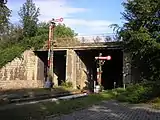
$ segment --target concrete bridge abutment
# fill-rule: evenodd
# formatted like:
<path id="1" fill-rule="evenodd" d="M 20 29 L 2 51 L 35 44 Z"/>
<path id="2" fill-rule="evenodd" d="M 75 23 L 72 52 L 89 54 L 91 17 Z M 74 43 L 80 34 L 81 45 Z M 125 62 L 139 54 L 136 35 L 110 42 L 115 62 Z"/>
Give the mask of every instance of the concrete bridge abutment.
<path id="1" fill-rule="evenodd" d="M 101 51 L 104 56 L 111 55 L 112 57 L 112 61 L 106 61 L 103 67 L 102 82 L 106 89 L 110 89 L 113 88 L 113 81 L 117 81 L 117 87 L 124 87 L 128 84 L 132 82 L 131 79 L 131 67 L 129 54 L 124 52 L 120 45 L 116 46 L 116 45 L 111 46 L 105 45 L 99 46 L 90 46 L 62 47 L 58 47 L 54 48 L 53 66 L 54 78 L 53 82 L 55 86 L 61 85 L 62 82 L 71 82 L 74 89 L 93 89 L 93 83 L 96 79 L 96 65 L 95 56 L 98 56 Z M 11 62 L 4 67 L 0 69 L 0 88 L 5 89 L 10 89 L 33 88 L 38 88 L 43 87 L 46 78 L 47 72 L 46 67 L 47 69 L 47 59 L 48 51 L 37 51 L 36 54 L 32 50 L 23 52 L 23 59 L 16 58 Z"/>

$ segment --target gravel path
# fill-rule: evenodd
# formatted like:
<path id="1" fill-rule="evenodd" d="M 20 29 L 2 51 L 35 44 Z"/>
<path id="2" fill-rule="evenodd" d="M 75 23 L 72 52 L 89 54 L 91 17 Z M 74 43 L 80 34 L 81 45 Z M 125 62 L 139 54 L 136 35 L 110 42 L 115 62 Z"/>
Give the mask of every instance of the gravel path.
<path id="1" fill-rule="evenodd" d="M 66 115 L 58 116 L 60 117 L 47 118 L 47 120 L 160 120 L 160 110 L 151 109 L 149 106 L 145 105 L 133 105 L 121 103 L 114 101 L 105 101 L 98 105 L 93 105 L 92 107 L 82 110 L 73 112 L 73 113 Z"/>

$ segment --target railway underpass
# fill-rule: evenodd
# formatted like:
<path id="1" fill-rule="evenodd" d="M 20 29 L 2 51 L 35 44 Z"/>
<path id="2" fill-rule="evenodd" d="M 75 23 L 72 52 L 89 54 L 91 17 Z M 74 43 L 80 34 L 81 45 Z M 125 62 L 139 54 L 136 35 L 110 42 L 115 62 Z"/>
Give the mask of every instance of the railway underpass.
<path id="1" fill-rule="evenodd" d="M 97 65 L 96 62 L 95 57 L 99 55 L 101 52 L 103 57 L 109 55 L 113 58 L 109 61 L 105 61 L 104 65 L 102 67 L 102 79 L 101 83 L 104 87 L 104 89 L 113 89 L 114 87 L 114 82 L 116 83 L 116 87 L 123 87 L 127 80 L 126 76 L 124 74 L 130 71 L 123 68 L 125 68 L 124 63 L 125 65 L 124 54 L 123 50 L 120 46 L 112 45 L 114 46 L 102 45 L 100 46 L 86 46 L 66 47 L 56 47 L 55 46 L 53 55 L 54 55 L 52 63 L 53 63 L 54 80 L 54 84 L 57 85 L 61 85 L 62 81 L 68 81 L 72 82 L 74 88 L 88 89 L 93 90 L 93 82 L 97 80 L 97 73 L 96 69 Z M 48 75 L 46 71 L 47 67 L 47 51 L 38 51 L 37 54 L 41 59 L 44 63 L 44 76 Z"/>

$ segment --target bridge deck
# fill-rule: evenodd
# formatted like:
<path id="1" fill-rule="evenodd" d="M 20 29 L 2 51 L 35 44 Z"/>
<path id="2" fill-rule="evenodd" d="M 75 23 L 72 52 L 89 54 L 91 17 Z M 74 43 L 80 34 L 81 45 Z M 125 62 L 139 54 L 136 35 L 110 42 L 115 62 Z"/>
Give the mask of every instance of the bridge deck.
<path id="1" fill-rule="evenodd" d="M 55 51 L 64 50 L 70 49 L 77 50 L 85 50 L 100 49 L 122 49 L 122 42 L 111 42 L 105 43 L 101 42 L 103 43 L 83 43 L 79 45 L 75 46 L 59 46 L 53 47 L 54 52 Z M 47 48 L 42 48 L 44 49 L 37 50 L 40 51 L 47 51 Z"/>

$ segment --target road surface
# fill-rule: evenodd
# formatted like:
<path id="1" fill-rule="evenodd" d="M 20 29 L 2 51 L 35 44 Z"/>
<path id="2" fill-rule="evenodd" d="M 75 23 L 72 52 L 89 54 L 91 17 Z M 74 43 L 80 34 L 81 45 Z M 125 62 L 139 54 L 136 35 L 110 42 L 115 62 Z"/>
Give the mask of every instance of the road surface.
<path id="1" fill-rule="evenodd" d="M 160 110 L 156 110 L 149 107 L 149 105 L 132 105 L 128 104 L 120 103 L 116 101 L 112 100 L 113 101 L 105 101 L 98 105 L 93 105 L 93 106 L 83 110 L 73 112 L 73 113 L 66 115 L 59 116 L 55 117 L 50 117 L 45 120 L 160 120 Z"/>

